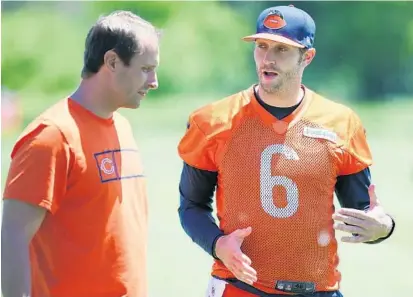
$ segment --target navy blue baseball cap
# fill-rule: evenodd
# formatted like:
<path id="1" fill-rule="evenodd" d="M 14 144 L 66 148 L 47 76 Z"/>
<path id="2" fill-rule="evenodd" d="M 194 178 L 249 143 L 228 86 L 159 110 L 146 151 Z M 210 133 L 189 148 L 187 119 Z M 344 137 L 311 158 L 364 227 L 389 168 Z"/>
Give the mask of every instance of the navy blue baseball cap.
<path id="1" fill-rule="evenodd" d="M 287 6 L 277 6 L 266 9 L 260 13 L 257 21 L 256 34 L 244 37 L 243 40 L 248 41 L 254 41 L 257 39 L 265 39 L 283 43 L 301 48 L 312 48 L 314 43 L 315 34 L 316 28 L 315 23 L 311 16 L 306 12 L 291 5 Z"/>

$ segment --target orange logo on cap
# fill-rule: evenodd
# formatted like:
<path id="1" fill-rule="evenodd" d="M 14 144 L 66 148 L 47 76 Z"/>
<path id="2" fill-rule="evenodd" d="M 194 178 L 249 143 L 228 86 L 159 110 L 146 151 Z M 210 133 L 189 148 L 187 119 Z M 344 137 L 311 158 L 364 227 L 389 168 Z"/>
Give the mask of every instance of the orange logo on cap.
<path id="1" fill-rule="evenodd" d="M 271 13 L 264 19 L 263 24 L 266 27 L 270 29 L 280 29 L 287 25 L 287 24 L 283 17 L 281 13 L 277 11 L 278 12 L 273 12 Z"/>

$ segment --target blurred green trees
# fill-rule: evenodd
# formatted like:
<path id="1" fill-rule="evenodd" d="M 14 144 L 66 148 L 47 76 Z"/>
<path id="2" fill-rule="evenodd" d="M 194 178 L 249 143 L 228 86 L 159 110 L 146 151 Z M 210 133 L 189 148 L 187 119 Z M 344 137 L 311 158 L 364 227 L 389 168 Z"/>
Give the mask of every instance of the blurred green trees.
<path id="1" fill-rule="evenodd" d="M 84 39 L 89 28 L 100 15 L 119 9 L 132 10 L 164 30 L 161 46 L 161 64 L 159 69 L 160 89 L 156 94 L 164 97 L 172 93 L 196 94 L 201 92 L 227 94 L 248 86 L 255 81 L 256 77 L 252 54 L 252 45 L 241 41 L 241 37 L 254 32 L 256 18 L 261 10 L 269 6 L 287 4 L 291 2 L 235 2 L 231 1 L 197 2 L 158 2 L 154 1 L 140 2 L 94 2 L 22 3 L 9 8 L 3 1 L 2 34 L 2 84 L 14 90 L 50 94 L 70 92 L 79 81 L 82 64 Z M 313 16 L 317 25 L 316 45 L 317 55 L 313 63 L 306 71 L 304 81 L 312 88 L 324 94 L 347 99 L 379 100 L 388 97 L 413 95 L 413 2 L 295 2 L 296 7 L 303 8 Z"/>

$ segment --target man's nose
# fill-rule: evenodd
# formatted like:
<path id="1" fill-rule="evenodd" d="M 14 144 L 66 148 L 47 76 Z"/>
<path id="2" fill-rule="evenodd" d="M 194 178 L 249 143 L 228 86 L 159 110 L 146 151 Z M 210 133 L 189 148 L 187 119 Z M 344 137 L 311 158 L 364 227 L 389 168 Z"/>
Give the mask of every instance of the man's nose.
<path id="1" fill-rule="evenodd" d="M 159 85 L 156 72 L 153 72 L 149 75 L 148 80 L 148 85 L 150 89 L 157 89 Z"/>
<path id="2" fill-rule="evenodd" d="M 274 51 L 268 50 L 265 55 L 263 60 L 264 64 L 276 64 L 276 53 L 275 55 Z"/>

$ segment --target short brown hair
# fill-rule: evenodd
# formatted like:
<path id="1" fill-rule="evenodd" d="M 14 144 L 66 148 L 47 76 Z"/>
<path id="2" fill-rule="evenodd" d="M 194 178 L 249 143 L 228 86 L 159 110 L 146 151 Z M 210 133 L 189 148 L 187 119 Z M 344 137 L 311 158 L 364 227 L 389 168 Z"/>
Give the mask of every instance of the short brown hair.
<path id="1" fill-rule="evenodd" d="M 149 22 L 129 11 L 121 11 L 115 11 L 106 16 L 100 17 L 88 32 L 85 43 L 84 58 L 84 64 L 81 76 L 84 78 L 97 73 L 103 64 L 105 53 L 110 50 L 114 50 L 125 65 L 129 65 L 134 54 L 143 52 L 142 46 L 139 40 L 139 33 L 144 33 L 155 34 L 158 38 L 161 32 Z"/>

